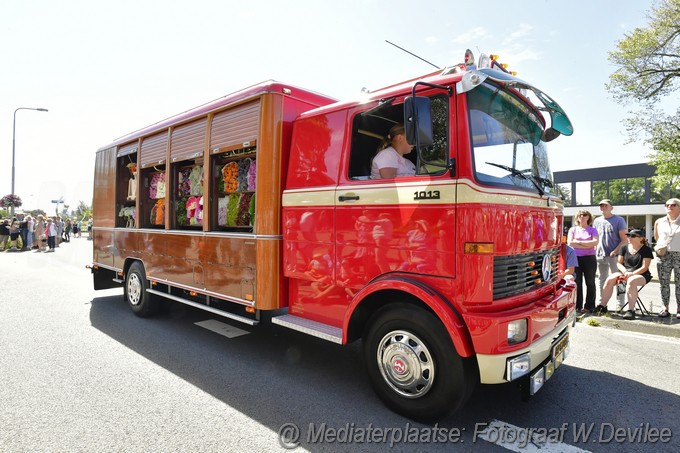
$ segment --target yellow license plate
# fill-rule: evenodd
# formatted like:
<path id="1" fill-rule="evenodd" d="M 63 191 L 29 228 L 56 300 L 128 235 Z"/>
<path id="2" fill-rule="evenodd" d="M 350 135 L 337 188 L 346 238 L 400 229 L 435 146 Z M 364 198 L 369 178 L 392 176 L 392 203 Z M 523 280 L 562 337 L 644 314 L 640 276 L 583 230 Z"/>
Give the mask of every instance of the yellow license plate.
<path id="1" fill-rule="evenodd" d="M 564 359 L 564 352 L 567 348 L 569 344 L 569 334 L 565 332 L 564 336 L 559 339 L 553 346 L 551 350 L 551 359 L 555 364 L 555 368 L 561 365 Z"/>

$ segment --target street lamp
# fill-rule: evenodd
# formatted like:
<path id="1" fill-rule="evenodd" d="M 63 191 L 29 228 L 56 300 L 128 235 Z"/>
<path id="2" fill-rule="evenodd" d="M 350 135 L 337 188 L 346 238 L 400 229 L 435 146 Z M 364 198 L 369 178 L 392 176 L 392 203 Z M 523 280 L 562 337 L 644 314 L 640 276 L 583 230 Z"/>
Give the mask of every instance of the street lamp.
<path id="1" fill-rule="evenodd" d="M 48 110 L 43 108 L 31 108 L 21 107 L 14 110 L 13 127 L 13 134 L 12 157 L 12 168 L 11 191 L 11 195 L 14 196 L 15 194 L 15 141 L 16 119 L 16 115 L 19 110 L 31 110 L 43 112 L 48 112 Z M 11 206 L 11 215 L 14 216 L 14 206 Z"/>

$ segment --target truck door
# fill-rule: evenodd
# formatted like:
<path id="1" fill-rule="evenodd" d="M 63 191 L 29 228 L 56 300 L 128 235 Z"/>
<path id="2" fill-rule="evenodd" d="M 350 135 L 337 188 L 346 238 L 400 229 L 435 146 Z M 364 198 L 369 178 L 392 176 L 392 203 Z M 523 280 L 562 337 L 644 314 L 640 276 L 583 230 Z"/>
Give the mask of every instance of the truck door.
<path id="1" fill-rule="evenodd" d="M 344 286 L 349 294 L 379 275 L 397 272 L 453 276 L 454 268 L 455 184 L 445 166 L 449 156 L 448 95 L 443 94 L 432 96 L 435 142 L 417 153 L 415 149 L 405 156 L 416 168 L 415 175 L 381 179 L 370 179 L 372 160 L 392 126 L 403 121 L 403 102 L 386 102 L 353 115 L 349 158 L 345 170 L 341 172 L 335 198 L 336 208 L 335 236 L 337 261 L 336 272 L 338 285 Z"/>

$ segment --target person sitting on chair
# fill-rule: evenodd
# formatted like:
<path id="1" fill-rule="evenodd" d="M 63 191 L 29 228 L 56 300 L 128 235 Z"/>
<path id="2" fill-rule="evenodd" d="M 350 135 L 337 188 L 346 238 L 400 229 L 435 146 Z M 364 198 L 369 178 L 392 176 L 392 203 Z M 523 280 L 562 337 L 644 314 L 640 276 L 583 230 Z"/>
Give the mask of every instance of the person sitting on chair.
<path id="1" fill-rule="evenodd" d="M 606 281 L 602 291 L 602 303 L 596 307 L 595 313 L 599 314 L 603 314 L 607 312 L 607 304 L 612 295 L 617 284 L 621 283 L 625 283 L 627 297 L 628 299 L 628 309 L 622 319 L 635 319 L 635 306 L 637 299 L 639 289 L 648 283 L 652 278 L 649 268 L 651 262 L 653 258 L 653 252 L 641 230 L 633 229 L 626 234 L 630 243 L 620 248 L 618 259 L 617 267 L 619 271 L 609 276 Z"/>

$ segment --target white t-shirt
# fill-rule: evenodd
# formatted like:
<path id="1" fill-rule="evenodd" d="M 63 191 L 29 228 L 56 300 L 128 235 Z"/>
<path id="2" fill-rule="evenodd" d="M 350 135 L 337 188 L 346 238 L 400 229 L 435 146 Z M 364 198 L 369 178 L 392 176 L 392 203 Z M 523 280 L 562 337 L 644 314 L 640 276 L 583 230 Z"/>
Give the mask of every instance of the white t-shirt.
<path id="1" fill-rule="evenodd" d="M 415 175 L 415 165 L 409 160 L 400 155 L 393 147 L 389 147 L 380 151 L 372 160 L 370 179 L 381 179 L 380 173 L 380 169 L 385 168 L 397 168 L 397 177 L 406 176 L 411 176 Z"/>

